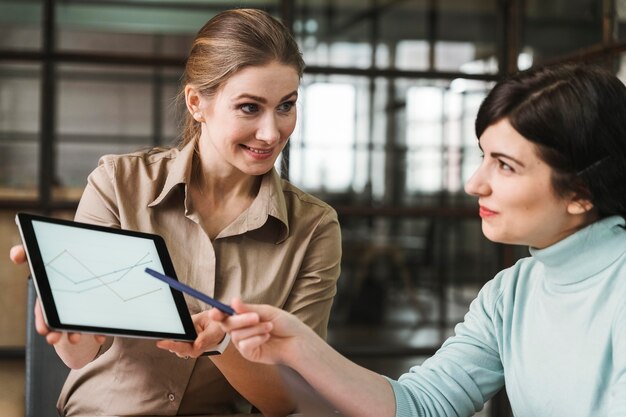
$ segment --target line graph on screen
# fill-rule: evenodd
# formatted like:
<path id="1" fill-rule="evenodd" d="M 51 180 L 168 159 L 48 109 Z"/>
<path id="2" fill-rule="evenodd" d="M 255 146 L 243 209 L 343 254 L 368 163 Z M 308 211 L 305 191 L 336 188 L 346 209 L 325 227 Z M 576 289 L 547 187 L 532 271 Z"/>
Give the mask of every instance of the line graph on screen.
<path id="1" fill-rule="evenodd" d="M 150 253 L 146 253 L 133 263 L 118 266 L 113 269 L 108 265 L 115 263 L 110 261 L 105 265 L 95 265 L 88 266 L 89 262 L 80 259 L 67 249 L 64 249 L 45 264 L 52 290 L 58 292 L 62 292 L 75 295 L 88 294 L 101 291 L 106 291 L 102 294 L 111 294 L 120 302 L 124 303 L 142 298 L 163 290 L 162 287 L 154 285 L 150 280 L 146 280 L 143 271 L 145 266 L 153 263 Z"/>

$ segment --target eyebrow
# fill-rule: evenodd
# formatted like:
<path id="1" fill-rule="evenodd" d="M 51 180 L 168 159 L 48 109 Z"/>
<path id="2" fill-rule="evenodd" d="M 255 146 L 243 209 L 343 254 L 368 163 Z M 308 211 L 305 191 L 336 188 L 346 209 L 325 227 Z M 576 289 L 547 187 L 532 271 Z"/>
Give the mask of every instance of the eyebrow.
<path id="1" fill-rule="evenodd" d="M 496 158 L 504 158 L 512 161 L 522 167 L 526 167 L 524 166 L 526 165 L 517 159 L 505 154 L 496 152 L 491 152 L 490 155 L 491 157 Z"/>
<path id="2" fill-rule="evenodd" d="M 250 94 L 244 93 L 234 98 L 237 100 L 244 98 L 250 99 L 259 102 L 263 104 L 267 104 L 267 99 L 263 98 L 264 97 L 257 96 Z M 297 96 L 297 90 L 295 90 L 290 93 L 286 95 L 279 100 L 281 102 L 295 95 Z"/>

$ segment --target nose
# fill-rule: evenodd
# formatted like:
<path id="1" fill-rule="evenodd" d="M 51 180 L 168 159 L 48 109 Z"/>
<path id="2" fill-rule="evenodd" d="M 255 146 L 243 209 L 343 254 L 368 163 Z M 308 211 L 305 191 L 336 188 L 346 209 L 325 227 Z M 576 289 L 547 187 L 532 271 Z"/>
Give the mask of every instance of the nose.
<path id="1" fill-rule="evenodd" d="M 255 135 L 256 139 L 263 141 L 270 145 L 275 143 L 279 141 L 281 136 L 278 122 L 276 119 L 276 115 L 269 113 L 260 119 L 259 125 Z"/>
<path id="2" fill-rule="evenodd" d="M 466 193 L 470 195 L 479 197 L 491 194 L 491 188 L 488 181 L 488 177 L 481 164 L 477 169 L 471 177 L 467 181 L 464 188 Z"/>

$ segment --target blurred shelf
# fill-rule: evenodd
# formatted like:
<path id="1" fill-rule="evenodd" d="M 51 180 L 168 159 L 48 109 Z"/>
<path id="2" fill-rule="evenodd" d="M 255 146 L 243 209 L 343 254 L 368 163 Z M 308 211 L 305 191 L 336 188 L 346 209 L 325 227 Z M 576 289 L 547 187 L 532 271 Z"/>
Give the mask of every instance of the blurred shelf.
<path id="1" fill-rule="evenodd" d="M 0 209 L 13 210 L 43 210 L 42 204 L 38 201 L 38 189 L 31 187 L 25 187 L 21 188 L 13 187 L 0 187 Z M 56 187 L 52 192 L 52 201 L 47 208 L 51 210 L 75 210 L 83 191 L 83 187 Z"/>
<path id="2" fill-rule="evenodd" d="M 0 200 L 23 201 L 28 203 L 36 201 L 38 193 L 37 189 L 33 187 L 20 188 L 10 187 L 0 187 Z"/>

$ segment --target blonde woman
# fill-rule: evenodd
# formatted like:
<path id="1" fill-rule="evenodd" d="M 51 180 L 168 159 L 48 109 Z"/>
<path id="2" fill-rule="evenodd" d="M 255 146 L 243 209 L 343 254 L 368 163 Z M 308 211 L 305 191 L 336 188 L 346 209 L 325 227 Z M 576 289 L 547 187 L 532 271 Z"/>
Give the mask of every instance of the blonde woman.
<path id="1" fill-rule="evenodd" d="M 183 93 L 188 113 L 181 144 L 172 149 L 104 157 L 90 176 L 75 217 L 78 221 L 160 234 L 165 238 L 180 280 L 218 298 L 229 299 L 235 295 L 282 308 L 306 323 L 318 335 L 324 339 L 340 266 L 341 238 L 336 213 L 332 208 L 281 179 L 273 167 L 295 127 L 298 89 L 304 65 L 297 45 L 285 26 L 263 11 L 242 9 L 219 13 L 198 32 L 186 64 Z M 267 416 L 283 416 L 294 410 L 294 405 L 282 386 L 275 367 L 251 363 L 229 344 L 225 332 L 208 318 L 206 305 L 188 298 L 196 326 L 203 329 L 194 345 L 154 341 L 49 332 L 37 308 L 37 330 L 46 336 L 64 362 L 72 369 L 57 405 L 61 416 L 143 416 L 154 415 L 201 416 L 250 413 L 253 406 Z M 15 247 L 11 256 L 15 262 L 24 262 L 23 248 Z M 220 345 L 227 346 L 221 355 L 202 356 Z"/>

